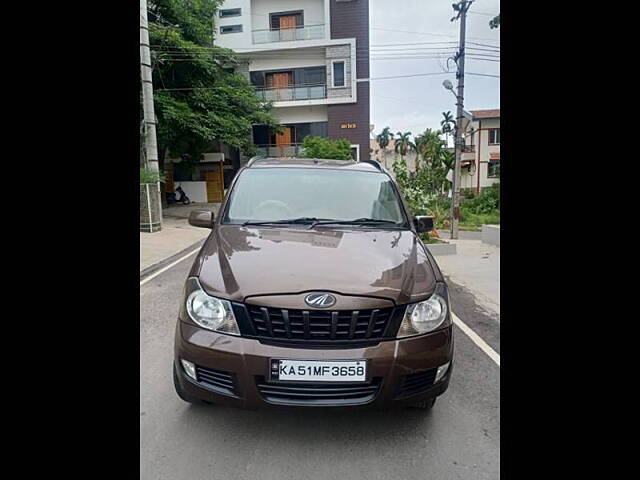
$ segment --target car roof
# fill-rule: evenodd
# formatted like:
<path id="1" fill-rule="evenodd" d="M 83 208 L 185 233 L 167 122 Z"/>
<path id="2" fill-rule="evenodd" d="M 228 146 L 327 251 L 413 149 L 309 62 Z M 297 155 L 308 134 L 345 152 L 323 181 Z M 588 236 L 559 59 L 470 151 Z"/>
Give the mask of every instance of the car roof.
<path id="1" fill-rule="evenodd" d="M 247 164 L 247 168 L 265 168 L 288 167 L 304 168 L 325 169 L 334 169 L 354 171 L 358 171 L 375 172 L 379 173 L 384 171 L 383 167 L 375 161 L 364 161 L 358 162 L 351 160 L 341 160 L 323 159 L 290 157 L 253 157 Z"/>

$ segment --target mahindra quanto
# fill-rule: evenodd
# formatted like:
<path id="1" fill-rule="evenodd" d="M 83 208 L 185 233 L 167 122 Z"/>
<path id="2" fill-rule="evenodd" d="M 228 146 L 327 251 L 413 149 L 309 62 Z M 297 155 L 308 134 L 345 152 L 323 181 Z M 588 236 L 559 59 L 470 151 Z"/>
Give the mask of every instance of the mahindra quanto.
<path id="1" fill-rule="evenodd" d="M 431 217 L 412 217 L 393 178 L 378 163 L 330 160 L 264 158 L 251 160 L 235 177 L 216 216 L 211 211 L 191 211 L 189 224 L 212 230 L 195 259 L 185 285 L 175 333 L 174 382 L 178 396 L 188 402 L 207 402 L 250 408 L 269 405 L 326 407 L 373 406 L 415 406 L 428 409 L 447 388 L 451 377 L 454 346 L 450 301 L 447 286 L 436 262 L 418 235 L 434 228 Z"/>

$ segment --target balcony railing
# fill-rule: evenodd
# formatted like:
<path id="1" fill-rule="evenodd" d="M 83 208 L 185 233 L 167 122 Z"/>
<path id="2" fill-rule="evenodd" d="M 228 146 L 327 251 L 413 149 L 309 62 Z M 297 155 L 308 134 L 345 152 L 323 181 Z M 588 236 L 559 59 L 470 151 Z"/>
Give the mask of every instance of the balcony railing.
<path id="1" fill-rule="evenodd" d="M 252 32 L 253 36 L 253 43 L 258 44 L 288 41 L 296 41 L 318 39 L 324 38 L 325 27 L 323 23 L 316 25 L 310 25 L 300 26 L 292 28 L 276 29 L 255 30 Z"/>
<path id="2" fill-rule="evenodd" d="M 325 84 L 307 84 L 305 85 L 294 85 L 282 88 L 272 88 L 260 87 L 256 88 L 256 94 L 262 101 L 272 101 L 276 102 L 283 101 L 322 99 L 327 98 L 327 90 Z"/>
<path id="3" fill-rule="evenodd" d="M 462 149 L 462 153 L 474 153 L 475 151 L 475 146 L 473 145 L 464 145 Z"/>
<path id="4" fill-rule="evenodd" d="M 273 157 L 291 157 L 298 156 L 302 149 L 302 144 L 298 144 L 292 143 L 293 144 L 275 145 L 256 145 L 257 154 L 258 156 Z"/>

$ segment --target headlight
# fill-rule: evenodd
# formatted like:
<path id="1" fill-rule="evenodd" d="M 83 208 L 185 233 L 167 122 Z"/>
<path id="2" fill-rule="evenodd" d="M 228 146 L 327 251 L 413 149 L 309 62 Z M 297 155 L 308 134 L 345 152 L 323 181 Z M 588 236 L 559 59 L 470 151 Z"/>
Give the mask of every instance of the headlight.
<path id="1" fill-rule="evenodd" d="M 438 283 L 434 292 L 428 300 L 409 305 L 406 310 L 405 315 L 399 329 L 397 337 L 400 338 L 418 335 L 430 332 L 441 326 L 447 317 L 448 313 L 448 292 L 444 283 Z"/>
<path id="2" fill-rule="evenodd" d="M 210 330 L 235 335 L 240 335 L 240 334 L 230 301 L 210 296 L 203 290 L 197 278 L 191 277 L 186 282 L 184 295 L 185 299 L 183 306 L 183 319 L 185 311 L 191 320 L 201 327 Z"/>

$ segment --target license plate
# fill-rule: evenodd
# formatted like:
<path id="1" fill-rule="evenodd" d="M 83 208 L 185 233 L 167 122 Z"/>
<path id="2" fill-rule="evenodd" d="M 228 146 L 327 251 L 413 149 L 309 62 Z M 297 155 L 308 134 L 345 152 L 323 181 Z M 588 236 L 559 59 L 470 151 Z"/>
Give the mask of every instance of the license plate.
<path id="1" fill-rule="evenodd" d="M 364 360 L 348 361 L 337 361 L 293 360 L 271 359 L 271 380 L 284 381 L 334 382 L 362 382 L 366 381 L 367 369 L 367 362 Z"/>

